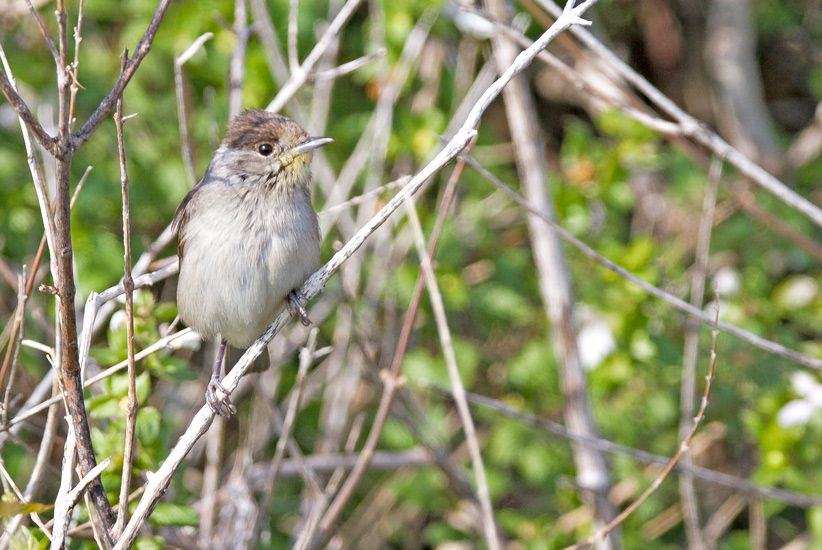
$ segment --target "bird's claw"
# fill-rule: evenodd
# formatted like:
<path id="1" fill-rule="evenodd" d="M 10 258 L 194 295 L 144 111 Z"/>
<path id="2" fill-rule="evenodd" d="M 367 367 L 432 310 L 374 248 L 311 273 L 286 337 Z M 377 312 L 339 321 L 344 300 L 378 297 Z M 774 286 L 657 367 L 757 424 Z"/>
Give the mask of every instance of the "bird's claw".
<path id="1" fill-rule="evenodd" d="M 230 418 L 236 414 L 237 410 L 230 400 L 230 395 L 219 379 L 212 377 L 209 382 L 206 393 L 206 401 L 215 413 L 225 418 Z"/>
<path id="2" fill-rule="evenodd" d="M 298 289 L 294 289 L 287 295 L 287 307 L 292 316 L 296 313 L 304 326 L 310 326 L 312 322 L 302 302 L 307 299 L 303 293 Z"/>

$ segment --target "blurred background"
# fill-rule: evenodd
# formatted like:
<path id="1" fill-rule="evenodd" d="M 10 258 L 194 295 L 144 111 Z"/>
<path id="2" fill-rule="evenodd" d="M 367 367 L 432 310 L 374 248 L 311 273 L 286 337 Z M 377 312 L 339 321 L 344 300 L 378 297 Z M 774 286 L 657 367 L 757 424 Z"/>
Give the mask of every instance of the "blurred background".
<path id="1" fill-rule="evenodd" d="M 683 369 L 692 369 L 698 406 L 710 357 L 711 330 L 564 244 L 567 290 L 560 289 L 577 332 L 580 370 L 573 371 L 549 319 L 545 258 L 540 258 L 537 233 L 554 234 L 473 167 L 464 167 L 442 230 L 434 264 L 465 389 L 495 401 L 471 406 L 499 533 L 508 548 L 561 548 L 593 533 L 594 507 L 581 489 L 580 447 L 532 422 L 499 411 L 501 404 L 536 418 L 567 424 L 577 405 L 591 436 L 669 458 L 675 453 L 696 407 L 682 407 Z M 719 177 L 707 256 L 696 261 L 713 154 L 684 135 L 663 134 L 636 121 L 627 110 L 651 112 L 651 103 L 579 39 L 564 33 L 548 49 L 600 93 L 538 60 L 524 74 L 520 93 L 529 99 L 529 140 L 547 161 L 537 180 L 560 225 L 593 249 L 655 286 L 712 313 L 715 290 L 719 291 L 722 319 L 816 359 L 822 358 L 822 235 L 812 221 L 725 165 Z M 456 2 L 364 0 L 283 111 L 317 134 L 335 138 L 315 160 L 314 204 L 320 213 L 325 261 L 437 152 L 496 74 L 505 35 L 487 18 L 509 10 L 513 27 L 533 41 L 554 21 L 537 0 L 461 7 Z M 822 204 L 822 10 L 818 0 L 603 0 L 588 12 L 594 34 L 670 99 L 814 204 Z M 705 418 L 690 445 L 693 464 L 731 476 L 736 486 L 672 475 L 621 527 L 611 548 L 822 548 L 822 386 L 818 372 L 723 333 L 718 336 L 716 374 Z M 160 238 L 181 199 L 204 171 L 228 121 L 232 62 L 242 108 L 265 108 L 288 77 L 288 2 L 208 0 L 172 3 L 151 49 L 124 95 L 126 131 L 134 256 L 149 271 L 168 265 L 176 246 Z M 349 548 L 472 548 L 484 544 L 472 470 L 430 302 L 424 294 L 402 365 L 406 382 L 379 437 L 380 466 L 368 471 L 345 510 L 332 545 Z M 273 483 L 270 474 L 282 418 L 295 386 L 299 350 L 312 330 L 291 324 L 269 347 L 273 368 L 247 376 L 234 400 L 241 412 L 234 419 L 216 423 L 179 472 L 138 547 L 282 548 L 294 544 L 315 503 L 292 448 Z M 292 438 L 324 485 L 340 476 L 368 434 L 383 387 L 378 372 L 390 365 L 420 269 L 411 229 L 401 208 L 344 266 L 310 307 L 316 330 Z M 73 158 L 73 185 L 92 167 L 72 213 L 79 313 L 88 295 L 117 284 L 123 273 L 121 204 L 114 124 L 109 119 Z M 156 469 L 202 402 L 212 352 L 195 338 L 184 338 L 139 361 L 136 488 Z M 16 116 L 5 100 L 0 105 L 0 308 L 2 354 L 7 354 L 22 265 L 31 267 L 44 230 Z M 92 0 L 84 4 L 76 113 L 80 126 L 114 84 L 123 48 L 134 49 L 157 5 L 149 0 Z M 23 96 L 49 132 L 56 120 L 55 71 L 47 49 L 24 1 L 1 0 L 0 39 Z M 50 370 L 44 351 L 26 343 L 6 380 L 2 461 L 11 478 L 24 487 L 46 427 L 45 412 L 7 427 Z M 509 103 L 508 95 L 486 111 L 471 155 L 481 166 L 531 200 Z M 116 501 L 122 457 L 126 375 L 120 372 L 88 390 L 87 400 L 97 456 L 114 458 L 102 481 Z M 628 454 L 596 451 L 609 503 L 618 510 L 637 498 L 662 468 Z M 175 278 L 135 293 L 136 350 L 144 349 L 175 330 Z M 126 337 L 122 302 L 100 318 L 87 377 L 126 358 Z M 343 2 L 300 2 L 297 39 L 299 60 L 304 60 Z M 49 346 L 54 344 L 54 298 L 35 287 L 26 307 L 23 338 Z M 427 184 L 416 203 L 426 237 L 434 226 L 452 164 Z M 56 493 L 66 424 L 55 426 L 49 472 L 30 499 L 49 504 Z M 37 548 L 46 540 L 37 526 L 19 525 L 12 543 Z M 811 502 L 752 493 L 746 483 L 817 497 Z M 205 32 L 214 34 L 180 67 L 175 88 L 175 59 Z M 569 377 L 583 375 L 583 403 L 569 406 Z M 33 0 L 49 31 L 55 32 L 52 3 Z M 354 72 L 333 75 L 331 68 L 370 55 Z M 46 252 L 34 281 L 50 284 Z M 72 546 L 93 545 L 89 529 L 80 529 Z M 68 2 L 69 26 L 74 26 L 78 5 Z M 694 283 L 703 280 L 704 296 L 694 298 Z"/>

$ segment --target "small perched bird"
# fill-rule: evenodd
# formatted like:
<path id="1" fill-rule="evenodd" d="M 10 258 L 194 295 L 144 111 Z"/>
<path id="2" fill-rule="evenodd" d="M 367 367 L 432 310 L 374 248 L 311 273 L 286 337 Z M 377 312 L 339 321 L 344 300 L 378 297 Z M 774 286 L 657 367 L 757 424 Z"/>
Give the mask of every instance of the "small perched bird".
<path id="1" fill-rule="evenodd" d="M 205 399 L 216 413 L 228 417 L 237 412 L 221 382 L 221 370 L 226 344 L 244 349 L 261 335 L 284 302 L 307 325 L 311 323 L 302 304 L 305 299 L 298 290 L 307 277 L 320 266 L 320 238 L 317 217 L 312 205 L 309 187 L 311 152 L 333 140 L 323 137 L 311 137 L 295 122 L 283 116 L 260 110 L 250 110 L 231 120 L 221 146 L 217 149 L 203 178 L 183 199 L 176 212 L 173 224 L 178 236 L 179 276 L 177 299 L 179 314 L 185 323 L 206 338 L 218 337 L 219 347 Z"/>

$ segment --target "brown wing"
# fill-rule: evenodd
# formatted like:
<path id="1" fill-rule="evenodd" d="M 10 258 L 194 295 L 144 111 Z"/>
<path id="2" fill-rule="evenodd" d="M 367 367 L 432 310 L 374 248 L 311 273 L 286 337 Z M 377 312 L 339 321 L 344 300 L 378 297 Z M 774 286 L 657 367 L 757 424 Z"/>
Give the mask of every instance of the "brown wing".
<path id="1" fill-rule="evenodd" d="M 190 218 L 192 199 L 201 188 L 201 184 L 197 184 L 194 188 L 190 190 L 181 202 L 176 211 L 172 223 L 172 231 L 177 234 L 178 242 L 177 250 L 179 261 L 183 260 L 185 240 L 183 236 L 185 226 Z"/>

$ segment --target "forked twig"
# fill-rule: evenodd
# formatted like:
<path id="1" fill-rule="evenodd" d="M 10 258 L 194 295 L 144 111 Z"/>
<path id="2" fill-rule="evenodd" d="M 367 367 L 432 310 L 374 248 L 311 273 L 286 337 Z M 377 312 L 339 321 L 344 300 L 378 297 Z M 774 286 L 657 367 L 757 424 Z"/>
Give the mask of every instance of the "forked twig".
<path id="1" fill-rule="evenodd" d="M 314 66 L 320 59 L 330 44 L 359 6 L 362 0 L 347 0 L 337 15 L 330 24 L 302 64 L 292 71 L 287 81 L 283 84 L 275 97 L 265 109 L 273 112 L 279 112 L 305 82 Z"/>

